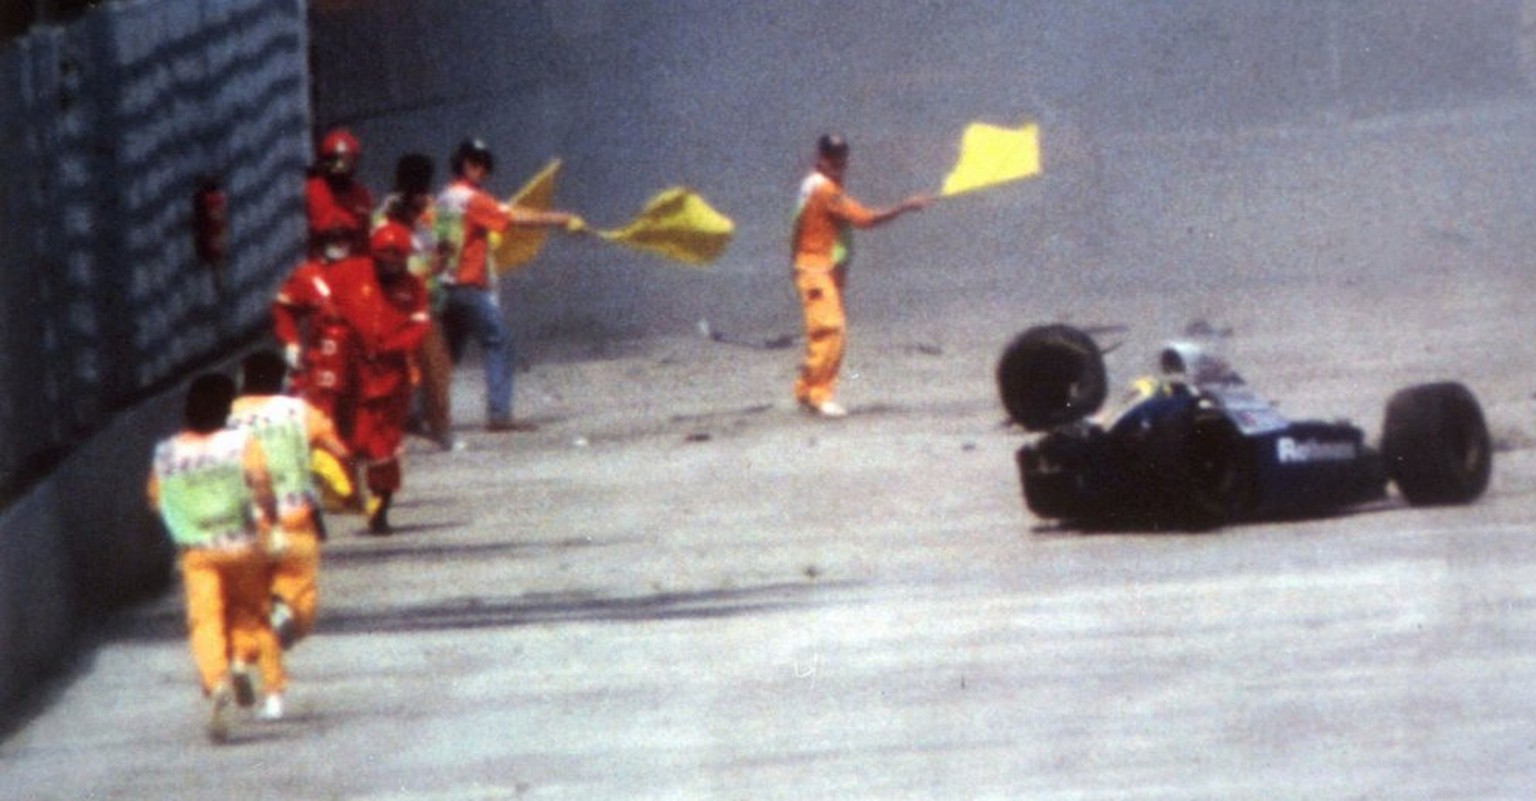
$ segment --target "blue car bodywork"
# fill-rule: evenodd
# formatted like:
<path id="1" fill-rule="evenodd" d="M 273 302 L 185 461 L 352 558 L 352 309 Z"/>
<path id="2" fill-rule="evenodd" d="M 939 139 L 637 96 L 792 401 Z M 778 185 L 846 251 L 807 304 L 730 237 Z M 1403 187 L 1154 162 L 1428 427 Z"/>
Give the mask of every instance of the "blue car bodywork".
<path id="1" fill-rule="evenodd" d="M 1083 419 L 1102 403 L 1102 391 L 1069 414 L 1061 411 L 1063 400 L 1080 397 L 1079 385 L 1102 381 L 1102 356 L 1085 336 L 1056 327 L 1045 336 L 1046 346 L 1022 336 L 999 367 L 999 380 L 1012 416 L 1035 423 L 1024 427 L 1044 433 L 1018 450 L 1016 459 L 1028 508 L 1039 518 L 1099 526 L 1204 529 L 1234 521 L 1315 516 L 1385 497 L 1394 480 L 1411 503 L 1463 503 L 1479 497 L 1488 483 L 1491 450 L 1481 412 L 1470 392 L 1458 384 L 1421 385 L 1401 391 L 1391 399 L 1381 448 L 1370 447 L 1362 429 L 1346 421 L 1290 420 L 1258 395 L 1225 363 L 1186 343 L 1174 343 L 1163 351 L 1161 377 L 1142 379 L 1122 411 L 1102 423 Z M 1065 361 L 1054 357 L 1063 348 L 1074 353 Z M 1050 406 L 1044 415 L 1028 404 Z M 1039 387 L 1053 380 L 1063 388 Z"/>

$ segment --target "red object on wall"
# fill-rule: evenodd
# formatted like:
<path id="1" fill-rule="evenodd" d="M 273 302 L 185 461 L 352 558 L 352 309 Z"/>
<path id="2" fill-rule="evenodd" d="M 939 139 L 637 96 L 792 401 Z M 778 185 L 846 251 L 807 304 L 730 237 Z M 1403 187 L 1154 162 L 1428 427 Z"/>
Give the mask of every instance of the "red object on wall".
<path id="1" fill-rule="evenodd" d="M 215 269 L 221 267 L 227 255 L 228 241 L 228 219 L 227 198 L 217 176 L 204 177 L 193 197 L 193 231 L 195 252 L 200 262 Z"/>

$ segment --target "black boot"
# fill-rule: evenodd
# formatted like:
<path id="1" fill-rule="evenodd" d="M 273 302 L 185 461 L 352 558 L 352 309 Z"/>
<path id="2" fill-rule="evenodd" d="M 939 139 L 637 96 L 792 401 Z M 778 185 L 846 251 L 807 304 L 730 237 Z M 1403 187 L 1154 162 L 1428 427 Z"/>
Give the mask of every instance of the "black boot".
<path id="1" fill-rule="evenodd" d="M 387 515 L 392 499 L 392 493 L 379 493 L 377 506 L 370 515 L 368 521 L 368 532 L 375 535 L 388 535 L 392 532 Z"/>

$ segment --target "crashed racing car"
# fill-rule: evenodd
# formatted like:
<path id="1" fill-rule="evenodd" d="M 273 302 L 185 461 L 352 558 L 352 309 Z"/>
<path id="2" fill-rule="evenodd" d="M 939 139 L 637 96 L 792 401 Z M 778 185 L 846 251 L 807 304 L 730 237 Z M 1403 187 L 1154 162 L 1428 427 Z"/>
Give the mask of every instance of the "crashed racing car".
<path id="1" fill-rule="evenodd" d="M 1024 331 L 1005 350 L 995 372 L 1002 401 L 1012 420 L 1036 435 L 1016 453 L 1026 505 L 1039 518 L 1102 526 L 1168 526 L 1198 531 L 1238 520 L 1306 517 L 1385 497 L 1389 482 L 1412 505 L 1466 504 L 1482 496 L 1491 475 L 1491 443 L 1480 404 L 1464 385 L 1448 381 L 1404 388 L 1388 400 L 1379 446 L 1368 446 L 1362 429 L 1345 421 L 1290 420 L 1255 393 L 1226 362 L 1195 342 L 1172 342 L 1159 353 L 1158 374 L 1138 380 L 1118 413 L 1093 419 L 1107 397 L 1104 353 L 1090 334 L 1068 325 L 1045 325 Z"/>

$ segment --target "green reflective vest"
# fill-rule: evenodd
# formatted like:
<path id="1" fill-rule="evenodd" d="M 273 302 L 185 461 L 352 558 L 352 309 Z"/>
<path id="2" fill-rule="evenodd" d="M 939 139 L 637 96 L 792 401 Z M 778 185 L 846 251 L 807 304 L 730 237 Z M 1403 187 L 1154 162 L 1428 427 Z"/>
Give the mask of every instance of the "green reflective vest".
<path id="1" fill-rule="evenodd" d="M 243 461 L 250 436 L 243 432 L 223 430 L 201 439 L 179 435 L 163 441 L 156 446 L 152 469 L 159 486 L 159 509 L 170 536 L 177 546 L 192 548 L 223 548 L 255 544 L 257 537 L 253 514 L 253 495 L 247 483 Z"/>
<path id="2" fill-rule="evenodd" d="M 277 395 L 260 398 L 260 403 L 247 403 L 252 398 L 242 398 L 229 418 L 228 428 L 247 431 L 254 435 L 263 450 L 280 519 L 288 514 L 311 506 L 317 495 L 311 464 L 306 418 L 307 407 L 304 401 L 296 397 Z"/>

